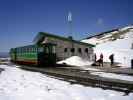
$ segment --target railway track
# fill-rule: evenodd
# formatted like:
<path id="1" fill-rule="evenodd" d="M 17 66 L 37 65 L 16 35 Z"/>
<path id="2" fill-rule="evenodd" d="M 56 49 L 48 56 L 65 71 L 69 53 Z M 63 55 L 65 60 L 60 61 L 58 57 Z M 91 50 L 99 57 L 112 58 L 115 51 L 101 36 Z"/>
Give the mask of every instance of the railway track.
<path id="1" fill-rule="evenodd" d="M 88 72 L 90 71 L 83 71 L 83 70 L 67 68 L 67 69 L 59 67 L 52 68 L 48 67 L 50 68 L 40 68 L 32 67 L 24 66 L 20 68 L 32 71 L 35 71 L 47 74 L 51 76 L 53 76 L 62 80 L 68 81 L 72 83 L 72 84 L 76 83 L 86 85 L 86 86 L 99 87 L 104 89 L 108 89 L 124 92 L 127 94 L 131 92 L 133 92 L 133 82 L 131 81 L 126 81 L 115 79 L 106 78 L 97 76 L 98 75 L 92 75 Z"/>

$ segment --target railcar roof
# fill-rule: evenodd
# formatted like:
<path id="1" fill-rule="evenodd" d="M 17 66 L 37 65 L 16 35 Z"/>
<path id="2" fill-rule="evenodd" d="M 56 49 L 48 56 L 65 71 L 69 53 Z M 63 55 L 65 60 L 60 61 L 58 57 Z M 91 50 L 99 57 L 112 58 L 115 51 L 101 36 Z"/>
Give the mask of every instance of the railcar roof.
<path id="1" fill-rule="evenodd" d="M 53 45 L 54 46 L 56 44 L 48 43 L 46 44 L 42 44 L 38 45 L 36 44 L 23 46 L 18 47 L 14 48 L 10 48 L 13 49 L 22 48 L 31 47 L 35 47 L 48 46 Z"/>

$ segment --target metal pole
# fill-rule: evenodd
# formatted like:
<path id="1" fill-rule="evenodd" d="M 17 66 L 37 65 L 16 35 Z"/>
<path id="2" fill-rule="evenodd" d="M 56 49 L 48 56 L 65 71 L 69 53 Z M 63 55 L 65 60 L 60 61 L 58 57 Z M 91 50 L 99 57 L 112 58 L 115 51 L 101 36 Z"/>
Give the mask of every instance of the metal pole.
<path id="1" fill-rule="evenodd" d="M 68 18 L 69 30 L 69 38 L 71 42 L 71 46 L 73 50 L 74 48 L 73 40 L 72 27 L 72 15 L 70 11 L 68 14 Z M 72 51 L 72 57 L 74 55 Z"/>

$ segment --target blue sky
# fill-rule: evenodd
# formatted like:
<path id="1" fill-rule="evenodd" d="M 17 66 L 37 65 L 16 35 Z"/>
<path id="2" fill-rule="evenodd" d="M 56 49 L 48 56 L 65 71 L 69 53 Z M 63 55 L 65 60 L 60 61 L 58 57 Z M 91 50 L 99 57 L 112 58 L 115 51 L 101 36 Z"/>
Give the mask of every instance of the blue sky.
<path id="1" fill-rule="evenodd" d="M 121 27 L 131 24 L 133 24 L 133 0 L 0 0 L 0 52 L 6 51 L 7 52 L 12 47 L 14 47 L 24 45 L 31 44 L 33 39 L 37 34 L 40 31 L 52 33 L 58 35 L 64 36 L 68 36 L 69 31 L 67 19 L 68 12 L 71 11 L 72 15 L 73 22 L 72 25 L 72 29 L 73 35 L 75 39 L 81 39 L 86 37 L 89 35 L 105 31 L 107 31 L 114 28 Z"/>

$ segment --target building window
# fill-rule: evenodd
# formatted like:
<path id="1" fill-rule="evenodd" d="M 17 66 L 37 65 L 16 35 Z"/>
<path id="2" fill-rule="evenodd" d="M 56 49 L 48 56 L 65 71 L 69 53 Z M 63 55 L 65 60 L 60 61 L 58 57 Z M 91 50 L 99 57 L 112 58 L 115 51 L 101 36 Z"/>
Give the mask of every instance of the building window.
<path id="1" fill-rule="evenodd" d="M 66 49 L 65 47 L 64 52 L 67 52 L 67 48 Z"/>
<path id="2" fill-rule="evenodd" d="M 74 53 L 75 52 L 75 48 L 71 48 L 71 52 Z"/>
<path id="3" fill-rule="evenodd" d="M 88 48 L 85 48 L 85 53 L 88 53 Z"/>
<path id="4" fill-rule="evenodd" d="M 82 53 L 82 52 L 81 48 L 78 48 L 78 52 L 81 53 Z"/>

